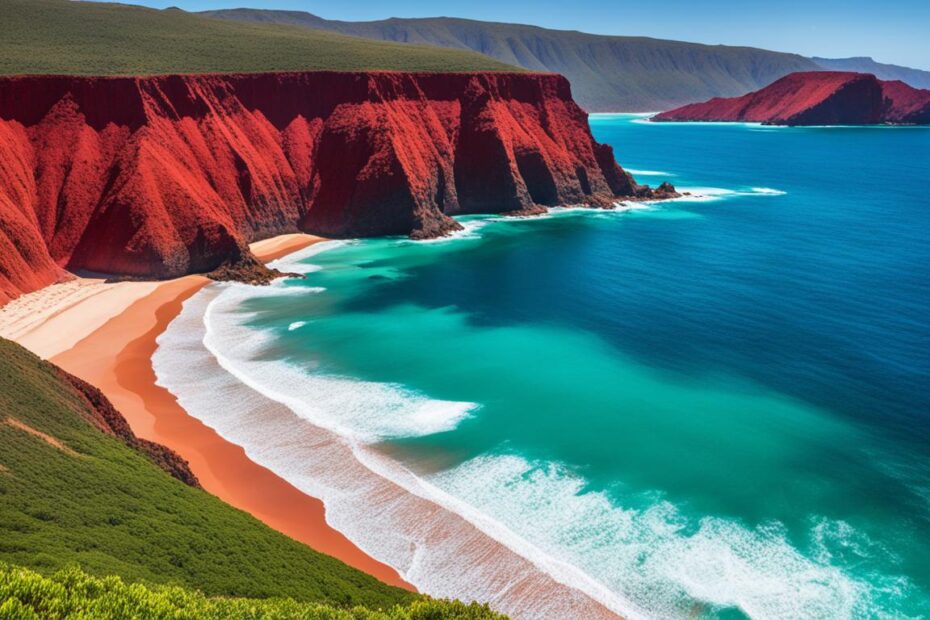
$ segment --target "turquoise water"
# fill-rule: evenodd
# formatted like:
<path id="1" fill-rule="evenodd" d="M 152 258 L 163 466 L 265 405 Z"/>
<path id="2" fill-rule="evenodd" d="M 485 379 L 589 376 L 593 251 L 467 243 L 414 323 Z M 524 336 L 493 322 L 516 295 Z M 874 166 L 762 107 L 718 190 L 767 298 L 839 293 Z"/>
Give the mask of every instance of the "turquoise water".
<path id="1" fill-rule="evenodd" d="M 451 240 L 423 243 L 391 238 L 342 243 L 288 263 L 308 270 L 306 281 L 295 280 L 236 302 L 244 325 L 263 337 L 253 356 L 328 383 L 280 380 L 298 398 L 334 397 L 324 416 L 330 428 L 379 450 L 427 482 L 497 522 L 546 556 L 573 565 L 617 595 L 621 613 L 658 617 L 781 618 L 921 617 L 930 614 L 930 202 L 930 130 L 917 128 L 767 128 L 749 125 L 646 124 L 634 116 L 596 116 L 591 119 L 596 138 L 614 145 L 618 159 L 650 184 L 668 180 L 699 195 L 689 199 L 616 212 L 562 211 L 537 219 L 465 218 L 466 232 Z"/>

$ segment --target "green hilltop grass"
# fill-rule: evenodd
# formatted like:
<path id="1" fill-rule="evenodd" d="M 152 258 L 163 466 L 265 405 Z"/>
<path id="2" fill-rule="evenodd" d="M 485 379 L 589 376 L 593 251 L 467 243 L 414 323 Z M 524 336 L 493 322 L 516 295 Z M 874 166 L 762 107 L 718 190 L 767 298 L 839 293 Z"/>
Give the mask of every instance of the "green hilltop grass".
<path id="1" fill-rule="evenodd" d="M 99 620 L 123 620 L 130 617 L 136 620 L 223 620 L 239 618 L 253 620 L 486 620 L 504 619 L 483 606 L 428 600 L 419 600 L 407 605 L 378 610 L 363 608 L 340 609 L 312 603 L 298 603 L 289 599 L 207 598 L 202 593 L 178 587 L 148 586 L 141 584 L 128 585 L 116 576 L 101 579 L 88 575 L 76 567 L 68 567 L 49 578 L 29 570 L 0 564 L 0 618 L 23 620 L 84 620 L 88 618 Z"/>
<path id="2" fill-rule="evenodd" d="M 0 566 L 0 618 L 28 617 L 7 606 L 13 597 L 45 618 L 69 617 L 47 611 L 68 608 L 79 618 L 101 617 L 87 599 L 109 591 L 105 610 L 121 609 L 117 601 L 139 606 L 139 612 L 112 616 L 122 618 L 345 618 L 501 618 L 482 607 L 431 600 L 386 584 L 283 535 L 207 493 L 178 482 L 137 451 L 88 423 L 89 407 L 53 366 L 10 341 L 0 339 L 0 562 L 36 571 L 39 575 Z M 403 607 L 384 615 L 356 612 L 349 617 L 318 606 L 382 608 Z M 57 585 L 43 578 L 76 564 L 92 575 L 106 577 L 102 583 L 75 570 L 55 578 Z M 285 598 L 294 600 L 272 602 L 212 600 L 216 597 Z M 190 608 L 204 613 L 191 614 L 151 613 L 152 609 Z M 61 587 L 70 588 L 79 599 L 61 608 Z M 27 597 L 38 596 L 47 602 L 38 605 Z M 197 591 L 163 589 L 167 584 Z M 117 579 L 145 583 L 126 586 Z M 263 613 L 247 614 L 243 610 L 255 608 Z"/>
<path id="3" fill-rule="evenodd" d="M 499 71 L 517 71 L 521 70 L 475 52 L 370 40 L 287 25 L 243 23 L 212 19 L 178 10 L 158 10 L 126 5 L 55 0 L 0 0 L 0 74 L 148 75 L 170 73 L 291 71 L 298 70 L 387 70 L 432 72 Z"/>

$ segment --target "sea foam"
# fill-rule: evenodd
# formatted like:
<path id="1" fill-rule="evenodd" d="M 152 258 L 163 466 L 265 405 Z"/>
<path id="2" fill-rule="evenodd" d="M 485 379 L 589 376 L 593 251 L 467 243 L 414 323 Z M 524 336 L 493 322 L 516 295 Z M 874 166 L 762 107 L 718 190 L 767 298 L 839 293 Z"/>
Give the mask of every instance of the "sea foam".
<path id="1" fill-rule="evenodd" d="M 368 441 L 406 429 L 414 434 L 424 432 L 420 425 L 442 428 L 449 424 L 449 403 L 437 400 L 392 411 L 390 406 L 409 397 L 409 393 L 390 394 L 387 386 L 373 387 L 365 382 L 338 379 L 325 384 L 307 377 L 305 370 L 290 368 L 279 362 L 256 362 L 268 340 L 243 333 L 250 330 L 233 319 L 221 333 L 216 323 L 231 318 L 222 314 L 238 286 L 213 284 L 185 302 L 181 314 L 158 339 L 158 348 L 152 358 L 158 383 L 176 395 L 185 410 L 214 429 L 225 439 L 243 447 L 250 459 L 271 470 L 306 493 L 324 500 L 327 522 L 346 535 L 369 555 L 396 568 L 403 577 L 430 595 L 484 601 L 516 618 L 614 617 L 606 609 L 630 618 L 640 617 L 635 609 L 576 569 L 566 565 L 570 578 L 553 576 L 485 531 L 494 527 L 485 523 L 480 527 L 447 507 L 458 502 L 384 454 Z M 218 359 L 203 343 L 214 338 L 213 347 L 222 350 Z M 266 390 L 272 372 L 275 390 Z M 351 402 L 348 413 L 342 409 L 346 398 Z M 368 404 L 358 416 L 360 399 Z M 597 595 L 586 595 L 575 583 Z M 219 308 L 210 306 L 224 295 Z M 410 418 L 399 422 L 405 410 Z M 331 431 L 325 424 L 348 434 Z M 383 417 L 388 421 L 367 419 Z"/>
<path id="2" fill-rule="evenodd" d="M 473 218 L 465 220 L 459 222 L 462 228 L 447 235 L 430 239 L 414 240 L 405 239 L 401 242 L 426 244 L 465 240 L 475 240 L 481 238 L 480 229 L 487 225 L 491 218 Z"/>
<path id="3" fill-rule="evenodd" d="M 677 187 L 678 191 L 689 194 L 661 202 L 712 202 L 735 197 L 750 197 L 754 196 L 765 197 L 781 196 L 786 194 L 786 192 L 772 188 L 762 187 L 755 187 L 738 190 L 714 187 Z"/>
<path id="4" fill-rule="evenodd" d="M 429 477 L 430 482 L 496 520 L 546 554 L 580 567 L 613 591 L 649 610 L 652 617 L 673 618 L 737 608 L 752 618 L 859 618 L 874 614 L 867 585 L 850 578 L 837 568 L 802 555 L 791 545 L 781 527 L 773 522 L 752 529 L 734 521 L 709 516 L 692 523 L 672 504 L 659 498 L 644 509 L 623 509 L 603 492 L 587 491 L 588 482 L 555 463 L 531 462 L 516 455 L 480 456 L 453 469 Z M 859 534 L 824 519 L 812 533 L 822 537 L 824 527 L 847 542 Z"/>
<path id="5" fill-rule="evenodd" d="M 325 251 L 353 243 L 353 241 L 347 240 L 329 240 L 313 244 L 301 250 L 284 256 L 268 263 L 269 268 L 276 269 L 285 272 L 304 274 L 313 273 L 321 268 L 317 265 L 308 263 L 306 259 L 321 253 Z"/>
<path id="6" fill-rule="evenodd" d="M 204 310 L 205 337 L 202 342 L 225 370 L 253 389 L 287 406 L 298 415 L 314 424 L 348 437 L 370 442 L 396 437 L 426 435 L 453 429 L 475 407 L 475 403 L 437 401 L 412 392 L 398 385 L 362 381 L 314 372 L 315 368 L 302 368 L 285 361 L 264 359 L 261 354 L 271 337 L 262 331 L 244 328 L 241 323 L 251 317 L 238 309 L 241 303 L 256 294 L 250 286 L 225 286 Z M 310 290 L 302 287 L 292 287 L 288 290 Z"/>
<path id="7" fill-rule="evenodd" d="M 655 176 L 672 177 L 677 175 L 672 173 L 656 170 L 647 170 L 641 169 L 625 168 L 626 171 L 635 176 Z"/>
<path id="8" fill-rule="evenodd" d="M 674 505 L 660 498 L 644 509 L 625 509 L 604 493 L 587 491 L 588 482 L 558 464 L 504 454 L 486 454 L 444 471 L 418 474 L 383 452 L 377 444 L 383 438 L 420 435 L 455 428 L 475 404 L 434 400 L 398 386 L 323 375 L 268 356 L 271 336 L 243 324 L 252 316 L 241 309 L 242 302 L 255 295 L 291 294 L 293 288 L 214 284 L 186 302 L 182 313 L 161 337 L 153 360 L 159 383 L 174 393 L 186 410 L 247 450 L 248 456 L 326 504 L 328 522 L 374 557 L 398 569 L 403 577 L 431 595 L 482 600 L 518 618 L 563 618 L 595 616 L 606 608 L 625 617 L 685 617 L 700 609 L 709 612 L 736 608 L 755 618 L 853 618 L 871 614 L 868 590 L 836 568 L 796 552 L 776 523 L 753 528 L 716 517 L 690 523 Z M 852 537 L 850 530 L 825 521 L 817 535 Z"/>

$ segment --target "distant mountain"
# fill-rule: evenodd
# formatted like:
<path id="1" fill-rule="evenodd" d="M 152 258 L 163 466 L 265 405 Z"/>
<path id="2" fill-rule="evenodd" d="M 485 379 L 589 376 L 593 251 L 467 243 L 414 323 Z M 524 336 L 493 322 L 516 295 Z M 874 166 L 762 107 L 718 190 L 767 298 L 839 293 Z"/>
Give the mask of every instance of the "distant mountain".
<path id="1" fill-rule="evenodd" d="M 651 111 L 668 109 L 714 96 L 734 96 L 758 89 L 789 73 L 820 69 L 813 61 L 798 55 L 746 47 L 716 46 L 639 37 L 593 35 L 575 31 L 552 30 L 526 25 L 485 22 L 452 18 L 402 19 L 398 18 L 369 22 L 346 22 L 327 20 L 305 12 L 246 9 L 207 11 L 207 16 L 240 21 L 286 24 L 380 40 L 431 45 L 477 51 L 505 63 L 537 71 L 549 71 L 564 74 L 571 82 L 575 99 L 589 111 Z"/>
<path id="2" fill-rule="evenodd" d="M 694 121 L 755 122 L 778 125 L 860 125 L 883 124 L 930 124 L 930 90 L 916 89 L 900 81 L 882 81 L 869 73 L 815 71 L 790 74 L 758 91 L 734 98 L 715 98 L 702 103 L 691 104 L 654 116 L 653 121 Z"/>
<path id="3" fill-rule="evenodd" d="M 868 57 L 855 57 L 840 59 L 832 59 L 813 57 L 813 61 L 825 69 L 835 71 L 849 71 L 873 74 L 881 80 L 900 80 L 916 88 L 930 89 L 930 72 L 891 64 L 879 63 Z"/>

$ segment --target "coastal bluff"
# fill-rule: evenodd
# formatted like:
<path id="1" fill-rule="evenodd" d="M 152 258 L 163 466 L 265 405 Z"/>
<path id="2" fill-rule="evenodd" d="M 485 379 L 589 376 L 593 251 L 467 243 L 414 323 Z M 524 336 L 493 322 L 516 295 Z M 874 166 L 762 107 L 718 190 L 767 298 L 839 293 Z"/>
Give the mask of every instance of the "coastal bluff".
<path id="1" fill-rule="evenodd" d="M 461 227 L 449 216 L 467 213 L 533 213 L 555 205 L 609 206 L 621 198 L 662 195 L 638 183 L 616 163 L 611 147 L 594 141 L 584 111 L 573 101 L 568 80 L 556 74 L 349 72 L 314 72 L 182 75 L 135 77 L 21 76 L 0 78 L 0 303 L 65 278 L 79 270 L 132 277 L 166 278 L 253 265 L 247 243 L 282 233 L 305 232 L 331 237 L 394 235 L 428 238 L 449 234 Z"/>
<path id="2" fill-rule="evenodd" d="M 916 89 L 900 81 L 881 81 L 871 74 L 850 72 L 817 71 L 792 73 L 761 89 L 739 97 L 727 98 L 715 98 L 702 103 L 691 104 L 655 115 L 654 121 L 678 121 L 757 122 L 775 125 L 813 125 L 930 124 L 930 90 Z"/>

